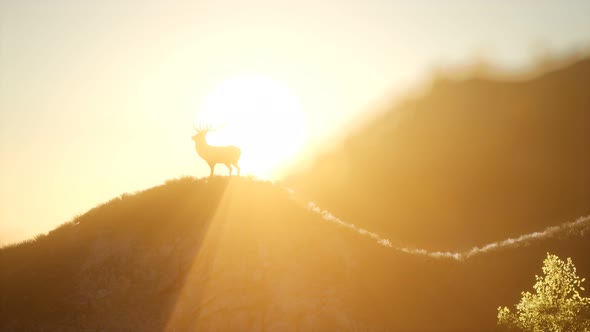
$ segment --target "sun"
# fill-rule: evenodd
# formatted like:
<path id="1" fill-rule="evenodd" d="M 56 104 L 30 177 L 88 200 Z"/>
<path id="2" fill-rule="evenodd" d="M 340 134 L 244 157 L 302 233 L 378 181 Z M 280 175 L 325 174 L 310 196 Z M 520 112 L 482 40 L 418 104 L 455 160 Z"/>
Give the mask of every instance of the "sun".
<path id="1" fill-rule="evenodd" d="M 211 132 L 206 136 L 210 145 L 236 145 L 242 149 L 242 156 L 240 162 L 243 174 L 249 174 L 264 178 L 275 179 L 296 159 L 304 143 L 305 135 L 304 118 L 299 101 L 285 85 L 266 76 L 258 75 L 243 75 L 226 80 L 212 90 L 205 99 L 195 121 L 197 125 L 206 123 L 222 126 L 220 130 Z"/>

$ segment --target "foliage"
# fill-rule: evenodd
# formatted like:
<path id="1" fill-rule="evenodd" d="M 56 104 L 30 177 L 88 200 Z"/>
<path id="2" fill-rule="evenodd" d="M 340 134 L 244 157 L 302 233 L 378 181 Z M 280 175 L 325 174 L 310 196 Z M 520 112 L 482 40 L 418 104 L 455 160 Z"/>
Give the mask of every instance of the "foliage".
<path id="1" fill-rule="evenodd" d="M 565 261 L 561 260 L 558 256 L 547 253 L 542 269 L 544 276 L 535 275 L 536 281 L 534 286 L 535 294 L 526 291 L 521 293 L 522 297 L 520 301 L 516 306 L 516 312 L 512 313 L 508 307 L 498 307 L 498 324 L 511 328 L 527 331 L 590 331 L 590 322 L 588 315 L 590 311 L 590 298 L 581 296 L 579 292 L 585 290 L 581 285 L 585 279 L 579 277 L 576 273 L 576 269 L 570 257 Z"/>

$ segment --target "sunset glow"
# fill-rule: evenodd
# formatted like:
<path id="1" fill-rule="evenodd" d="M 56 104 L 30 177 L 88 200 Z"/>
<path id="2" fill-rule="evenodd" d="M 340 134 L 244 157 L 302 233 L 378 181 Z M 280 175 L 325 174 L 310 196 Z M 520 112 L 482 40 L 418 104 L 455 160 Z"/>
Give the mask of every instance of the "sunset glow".
<path id="1" fill-rule="evenodd" d="M 486 63 L 505 72 L 526 73 L 541 60 L 589 50 L 590 26 L 588 1 L 522 1 L 509 5 L 475 1 L 457 1 L 434 7 L 428 2 L 359 1 L 355 2 L 281 1 L 258 0 L 245 2 L 220 2 L 108 1 L 86 2 L 0 1 L 0 246 L 22 241 L 51 229 L 120 194 L 142 190 L 180 176 L 207 177 L 211 169 L 195 152 L 192 126 L 207 122 L 227 125 L 207 136 L 210 144 L 240 146 L 242 174 L 282 180 L 313 163 L 316 157 L 407 95 L 426 90 L 434 76 L 453 68 Z M 229 173 L 224 165 L 217 165 L 214 173 L 223 177 Z"/>
<path id="2" fill-rule="evenodd" d="M 265 178 L 272 178 L 278 175 L 282 169 L 295 159 L 303 144 L 305 136 L 304 120 L 303 115 L 299 102 L 286 86 L 270 78 L 260 75 L 245 75 L 232 78 L 225 81 L 212 90 L 205 100 L 195 121 L 195 126 L 204 125 L 222 126 L 221 128 L 208 134 L 208 142 L 212 145 L 236 145 L 242 149 L 242 156 L 240 162 L 244 174 L 250 174 Z"/>
<path id="3" fill-rule="evenodd" d="M 590 269 L 590 0 L 448 1 L 97 1 L 0 0 L 0 332 L 7 331 L 395 331 L 590 331 L 590 291 L 585 280 Z"/>

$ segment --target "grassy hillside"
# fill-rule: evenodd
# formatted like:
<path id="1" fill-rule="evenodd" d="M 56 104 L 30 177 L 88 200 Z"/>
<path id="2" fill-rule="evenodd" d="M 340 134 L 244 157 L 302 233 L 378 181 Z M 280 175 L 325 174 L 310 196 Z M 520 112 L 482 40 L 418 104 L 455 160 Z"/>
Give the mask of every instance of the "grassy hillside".
<path id="1" fill-rule="evenodd" d="M 547 248 L 559 256 L 572 256 L 581 276 L 590 276 L 590 262 L 581 258 L 590 248 L 588 237 L 564 233 L 550 240 L 531 242 L 529 246 L 480 255 L 463 262 L 404 254 L 379 245 L 374 240 L 325 221 L 276 185 L 244 178 L 201 180 L 183 178 L 131 195 L 124 195 L 89 211 L 71 222 L 33 240 L 0 249 L 0 331 L 210 331 L 296 331 L 366 331 L 482 331 L 495 329 L 496 307 L 516 303 L 521 291 L 531 287 Z"/>
<path id="2" fill-rule="evenodd" d="M 430 90 L 422 95 L 391 106 L 390 110 L 317 159 L 313 166 L 290 179 L 290 185 L 347 219 L 388 236 L 398 242 L 436 250 L 460 250 L 543 228 L 590 214 L 590 59 L 585 59 L 562 68 L 522 81 L 506 81 L 475 78 L 459 80 L 441 79 L 435 81 Z"/>

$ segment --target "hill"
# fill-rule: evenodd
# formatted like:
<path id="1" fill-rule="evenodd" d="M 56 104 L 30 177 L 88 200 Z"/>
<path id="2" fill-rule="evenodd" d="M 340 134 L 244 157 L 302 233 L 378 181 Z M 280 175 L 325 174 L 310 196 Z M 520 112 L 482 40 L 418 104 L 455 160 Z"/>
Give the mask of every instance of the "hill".
<path id="1" fill-rule="evenodd" d="M 292 176 L 288 184 L 347 220 L 386 235 L 397 243 L 437 250 L 462 250 L 541 229 L 590 214 L 590 57 L 557 69 L 523 80 L 497 80 L 478 78 L 436 80 L 427 92 L 390 106 L 388 110 L 337 145 L 318 157 L 311 167 Z"/>
<path id="2" fill-rule="evenodd" d="M 275 184 L 244 178 L 216 178 L 210 180 L 183 178 L 137 193 L 116 198 L 33 240 L 0 249 L 0 331 L 7 331 L 307 331 L 483 331 L 495 329 L 496 307 L 517 302 L 521 290 L 530 289 L 548 247 L 555 254 L 572 257 L 580 275 L 590 277 L 590 263 L 579 254 L 590 252 L 587 236 L 588 224 L 574 233 L 563 231 L 550 238 L 529 241 L 527 246 L 490 252 L 461 261 L 409 254 L 379 244 L 372 238 L 325 221 L 328 217 L 310 210 L 304 200 Z"/>

